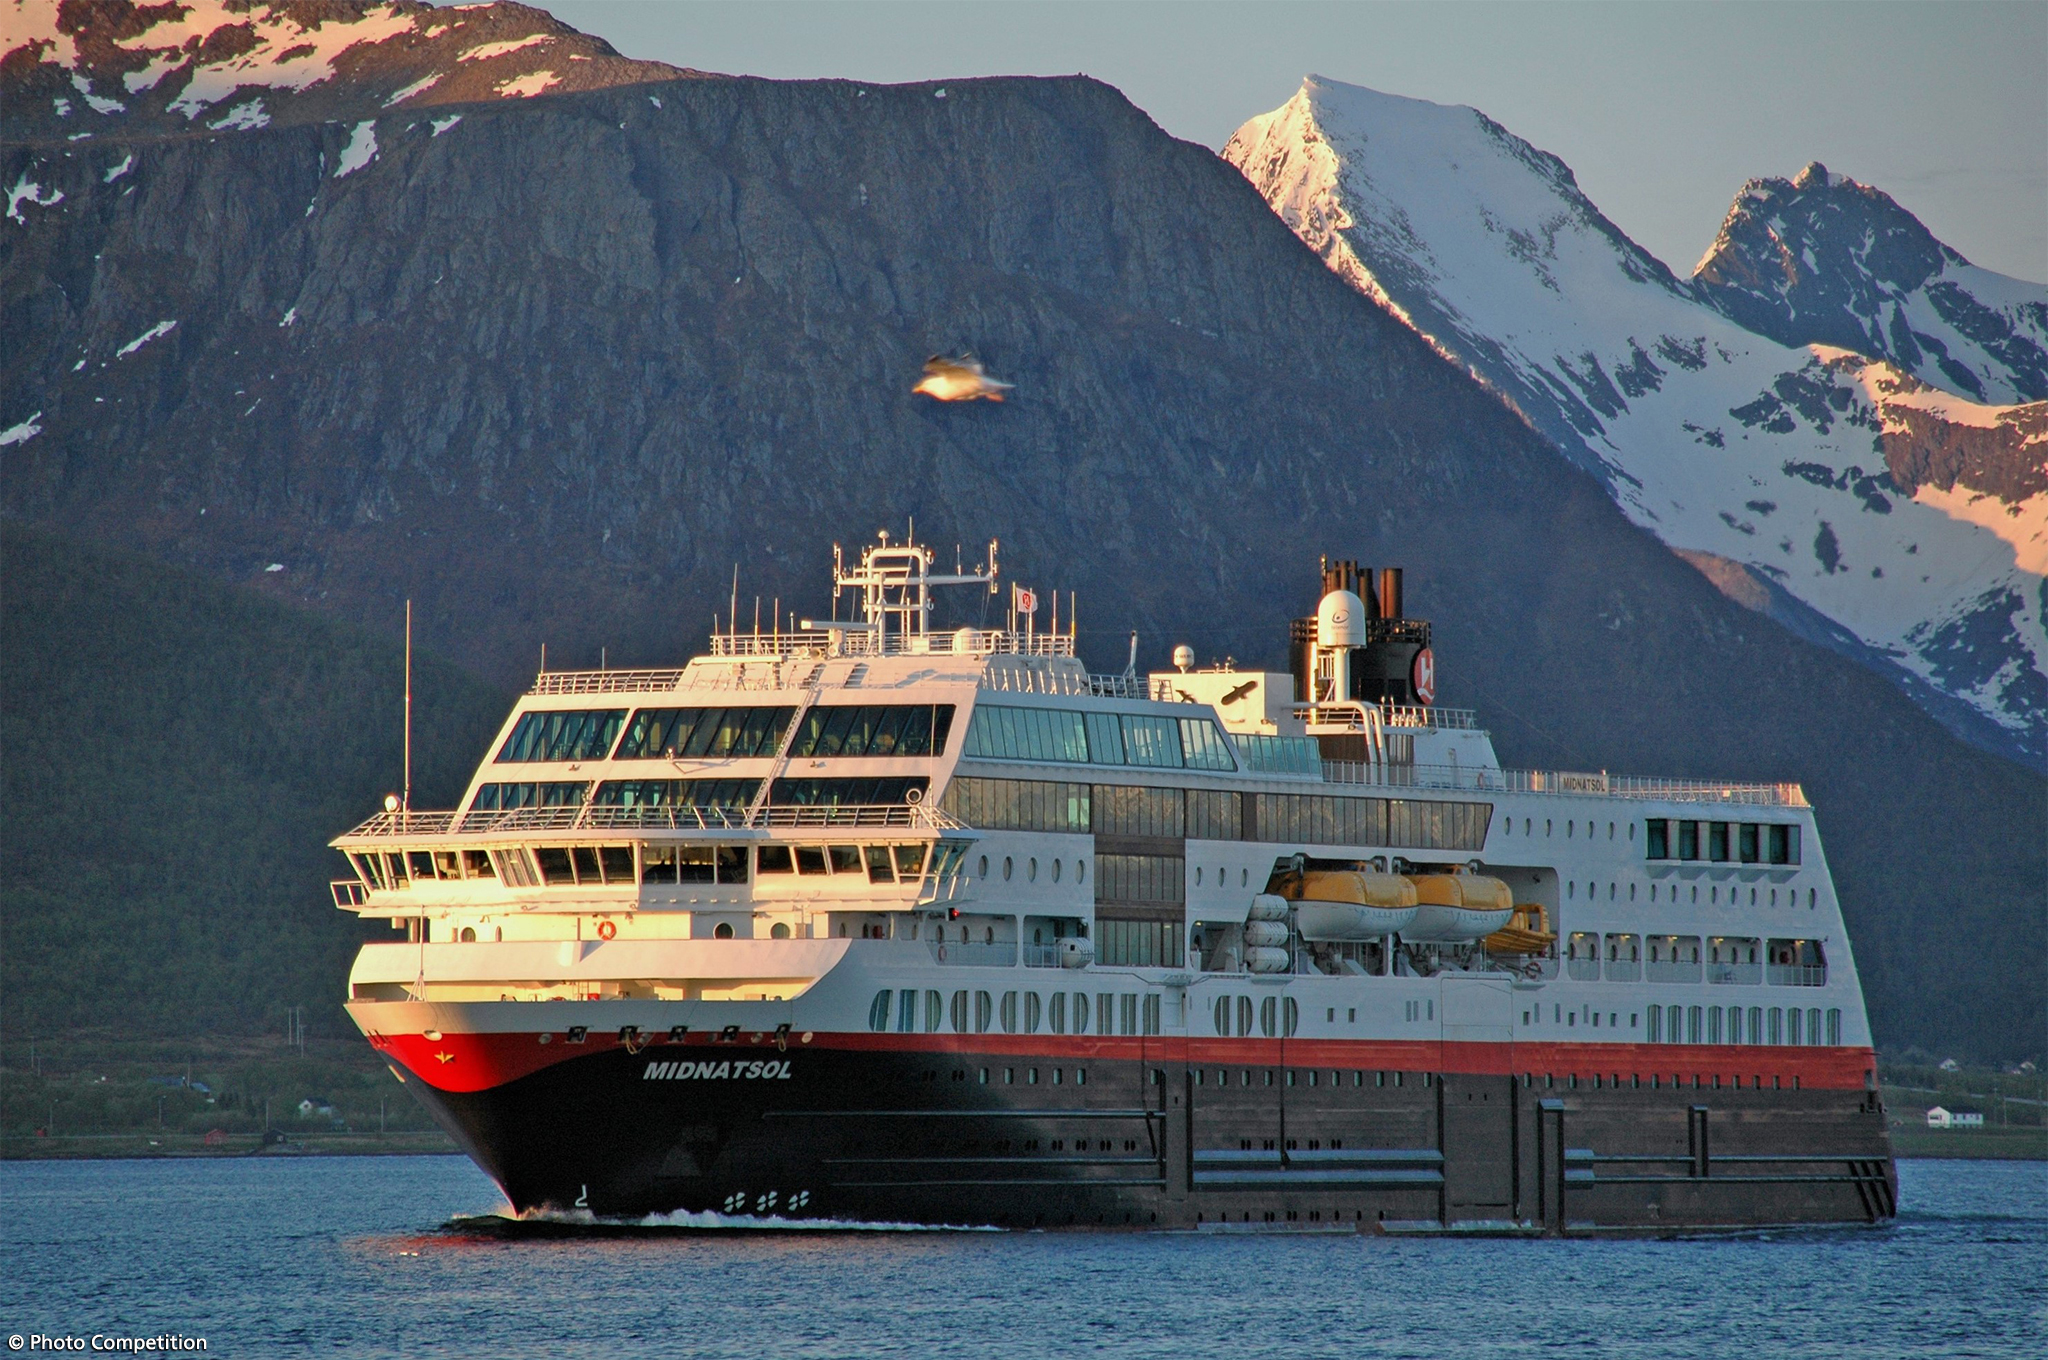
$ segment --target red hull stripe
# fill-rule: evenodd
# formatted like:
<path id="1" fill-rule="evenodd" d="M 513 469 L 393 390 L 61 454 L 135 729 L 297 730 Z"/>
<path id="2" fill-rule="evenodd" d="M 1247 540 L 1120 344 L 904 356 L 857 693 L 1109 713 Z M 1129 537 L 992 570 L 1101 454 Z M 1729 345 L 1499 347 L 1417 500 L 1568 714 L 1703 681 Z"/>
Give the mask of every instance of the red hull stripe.
<path id="1" fill-rule="evenodd" d="M 1120 1061 L 1215 1067 L 1246 1066 L 1435 1072 L 1625 1082 L 1752 1088 L 1759 1086 L 1831 1090 L 1863 1089 L 1874 1079 L 1874 1054 L 1868 1048 L 1644 1044 L 1153 1037 L 875 1034 L 789 1034 L 787 1052 L 817 1049 L 914 1054 L 1018 1063 Z M 490 1089 L 567 1060 L 625 1047 L 615 1032 L 591 1033 L 582 1045 L 529 1032 L 371 1036 L 371 1044 L 413 1076 L 439 1090 L 462 1093 Z M 705 1048 L 737 1056 L 776 1052 L 772 1033 L 742 1033 L 737 1044 L 717 1044 L 713 1033 L 692 1034 L 679 1045 L 658 1039 L 639 1050 L 655 1056 Z"/>

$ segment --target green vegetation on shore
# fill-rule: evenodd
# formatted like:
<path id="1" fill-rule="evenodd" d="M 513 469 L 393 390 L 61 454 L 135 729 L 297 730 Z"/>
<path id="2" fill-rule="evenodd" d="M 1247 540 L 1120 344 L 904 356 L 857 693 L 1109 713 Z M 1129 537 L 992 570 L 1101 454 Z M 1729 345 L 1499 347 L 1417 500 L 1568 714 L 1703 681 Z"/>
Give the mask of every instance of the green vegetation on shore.
<path id="1" fill-rule="evenodd" d="M 454 1145 L 360 1038 L 332 1037 L 296 1045 L 277 1037 L 253 1039 L 137 1040 L 101 1033 L 34 1041 L 10 1039 L 0 1050 L 0 1154 L 10 1157 L 240 1154 L 252 1151 L 454 1151 Z"/>

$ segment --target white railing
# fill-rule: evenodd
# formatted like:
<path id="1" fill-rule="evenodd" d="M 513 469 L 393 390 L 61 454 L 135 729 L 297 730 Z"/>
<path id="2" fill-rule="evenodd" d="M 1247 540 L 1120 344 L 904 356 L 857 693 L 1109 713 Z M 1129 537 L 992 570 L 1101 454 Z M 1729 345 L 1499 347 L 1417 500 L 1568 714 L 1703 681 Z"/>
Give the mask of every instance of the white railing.
<path id="1" fill-rule="evenodd" d="M 1369 730 L 1368 715 L 1376 711 L 1380 727 L 1386 730 L 1479 730 L 1477 712 L 1469 709 L 1403 706 L 1384 704 L 1374 705 L 1352 701 L 1296 705 L 1292 711 L 1296 718 L 1316 728 L 1333 728 L 1363 733 Z"/>
<path id="2" fill-rule="evenodd" d="M 1413 765 L 1323 761 L 1325 782 L 1396 787 L 1628 798 L 1639 800 L 1791 807 L 1808 807 L 1802 787 L 1795 783 L 1748 784 L 1614 775 L 1604 772 L 1534 771 L 1448 765 Z"/>
<path id="3" fill-rule="evenodd" d="M 775 633 L 714 633 L 710 640 L 710 655 L 717 657 L 772 656 L 989 655 L 1074 656 L 1074 636 L 1068 633 L 1024 633 L 1001 629 L 963 629 L 906 635 L 899 632 L 880 634 L 859 626 Z"/>
<path id="4" fill-rule="evenodd" d="M 678 687 L 684 673 L 681 669 L 644 669 L 640 670 L 606 670 L 539 673 L 528 693 L 537 695 L 563 695 L 668 691 Z"/>
<path id="5" fill-rule="evenodd" d="M 899 827 L 934 831 L 966 830 L 966 824 L 933 804 L 810 806 L 772 805 L 751 814 L 747 808 L 686 805 L 586 805 L 485 811 L 414 813 L 380 812 L 338 839 L 415 839 L 428 836 L 498 834 L 532 832 L 645 831 L 740 831 L 776 828 L 814 828 L 875 829 Z"/>
<path id="6" fill-rule="evenodd" d="M 1027 667 L 991 666 L 984 670 L 979 681 L 979 688 L 990 691 L 1088 697 L 1137 698 L 1157 697 L 1148 693 L 1147 681 L 1143 677 L 1090 674 L 1076 670 Z"/>

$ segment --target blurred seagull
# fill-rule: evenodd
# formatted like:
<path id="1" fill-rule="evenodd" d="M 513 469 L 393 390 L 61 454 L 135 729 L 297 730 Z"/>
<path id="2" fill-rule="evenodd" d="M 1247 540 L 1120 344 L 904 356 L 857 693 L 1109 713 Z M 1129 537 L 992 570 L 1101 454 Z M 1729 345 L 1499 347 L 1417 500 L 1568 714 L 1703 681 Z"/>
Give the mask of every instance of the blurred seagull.
<path id="1" fill-rule="evenodd" d="M 953 358 L 932 354 L 924 364 L 922 379 L 912 390 L 945 402 L 980 399 L 1001 402 L 1014 385 L 988 376 L 981 362 L 970 355 Z"/>

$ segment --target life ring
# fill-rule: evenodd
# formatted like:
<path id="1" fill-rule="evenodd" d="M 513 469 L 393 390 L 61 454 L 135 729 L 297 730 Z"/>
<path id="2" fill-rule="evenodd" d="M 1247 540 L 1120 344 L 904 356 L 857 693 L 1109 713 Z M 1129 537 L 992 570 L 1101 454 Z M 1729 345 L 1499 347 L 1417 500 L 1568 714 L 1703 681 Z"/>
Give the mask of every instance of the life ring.
<path id="1" fill-rule="evenodd" d="M 612 922 L 607 920 L 600 923 L 597 928 L 597 933 L 600 939 L 608 941 L 614 938 L 617 933 L 617 926 Z"/>

